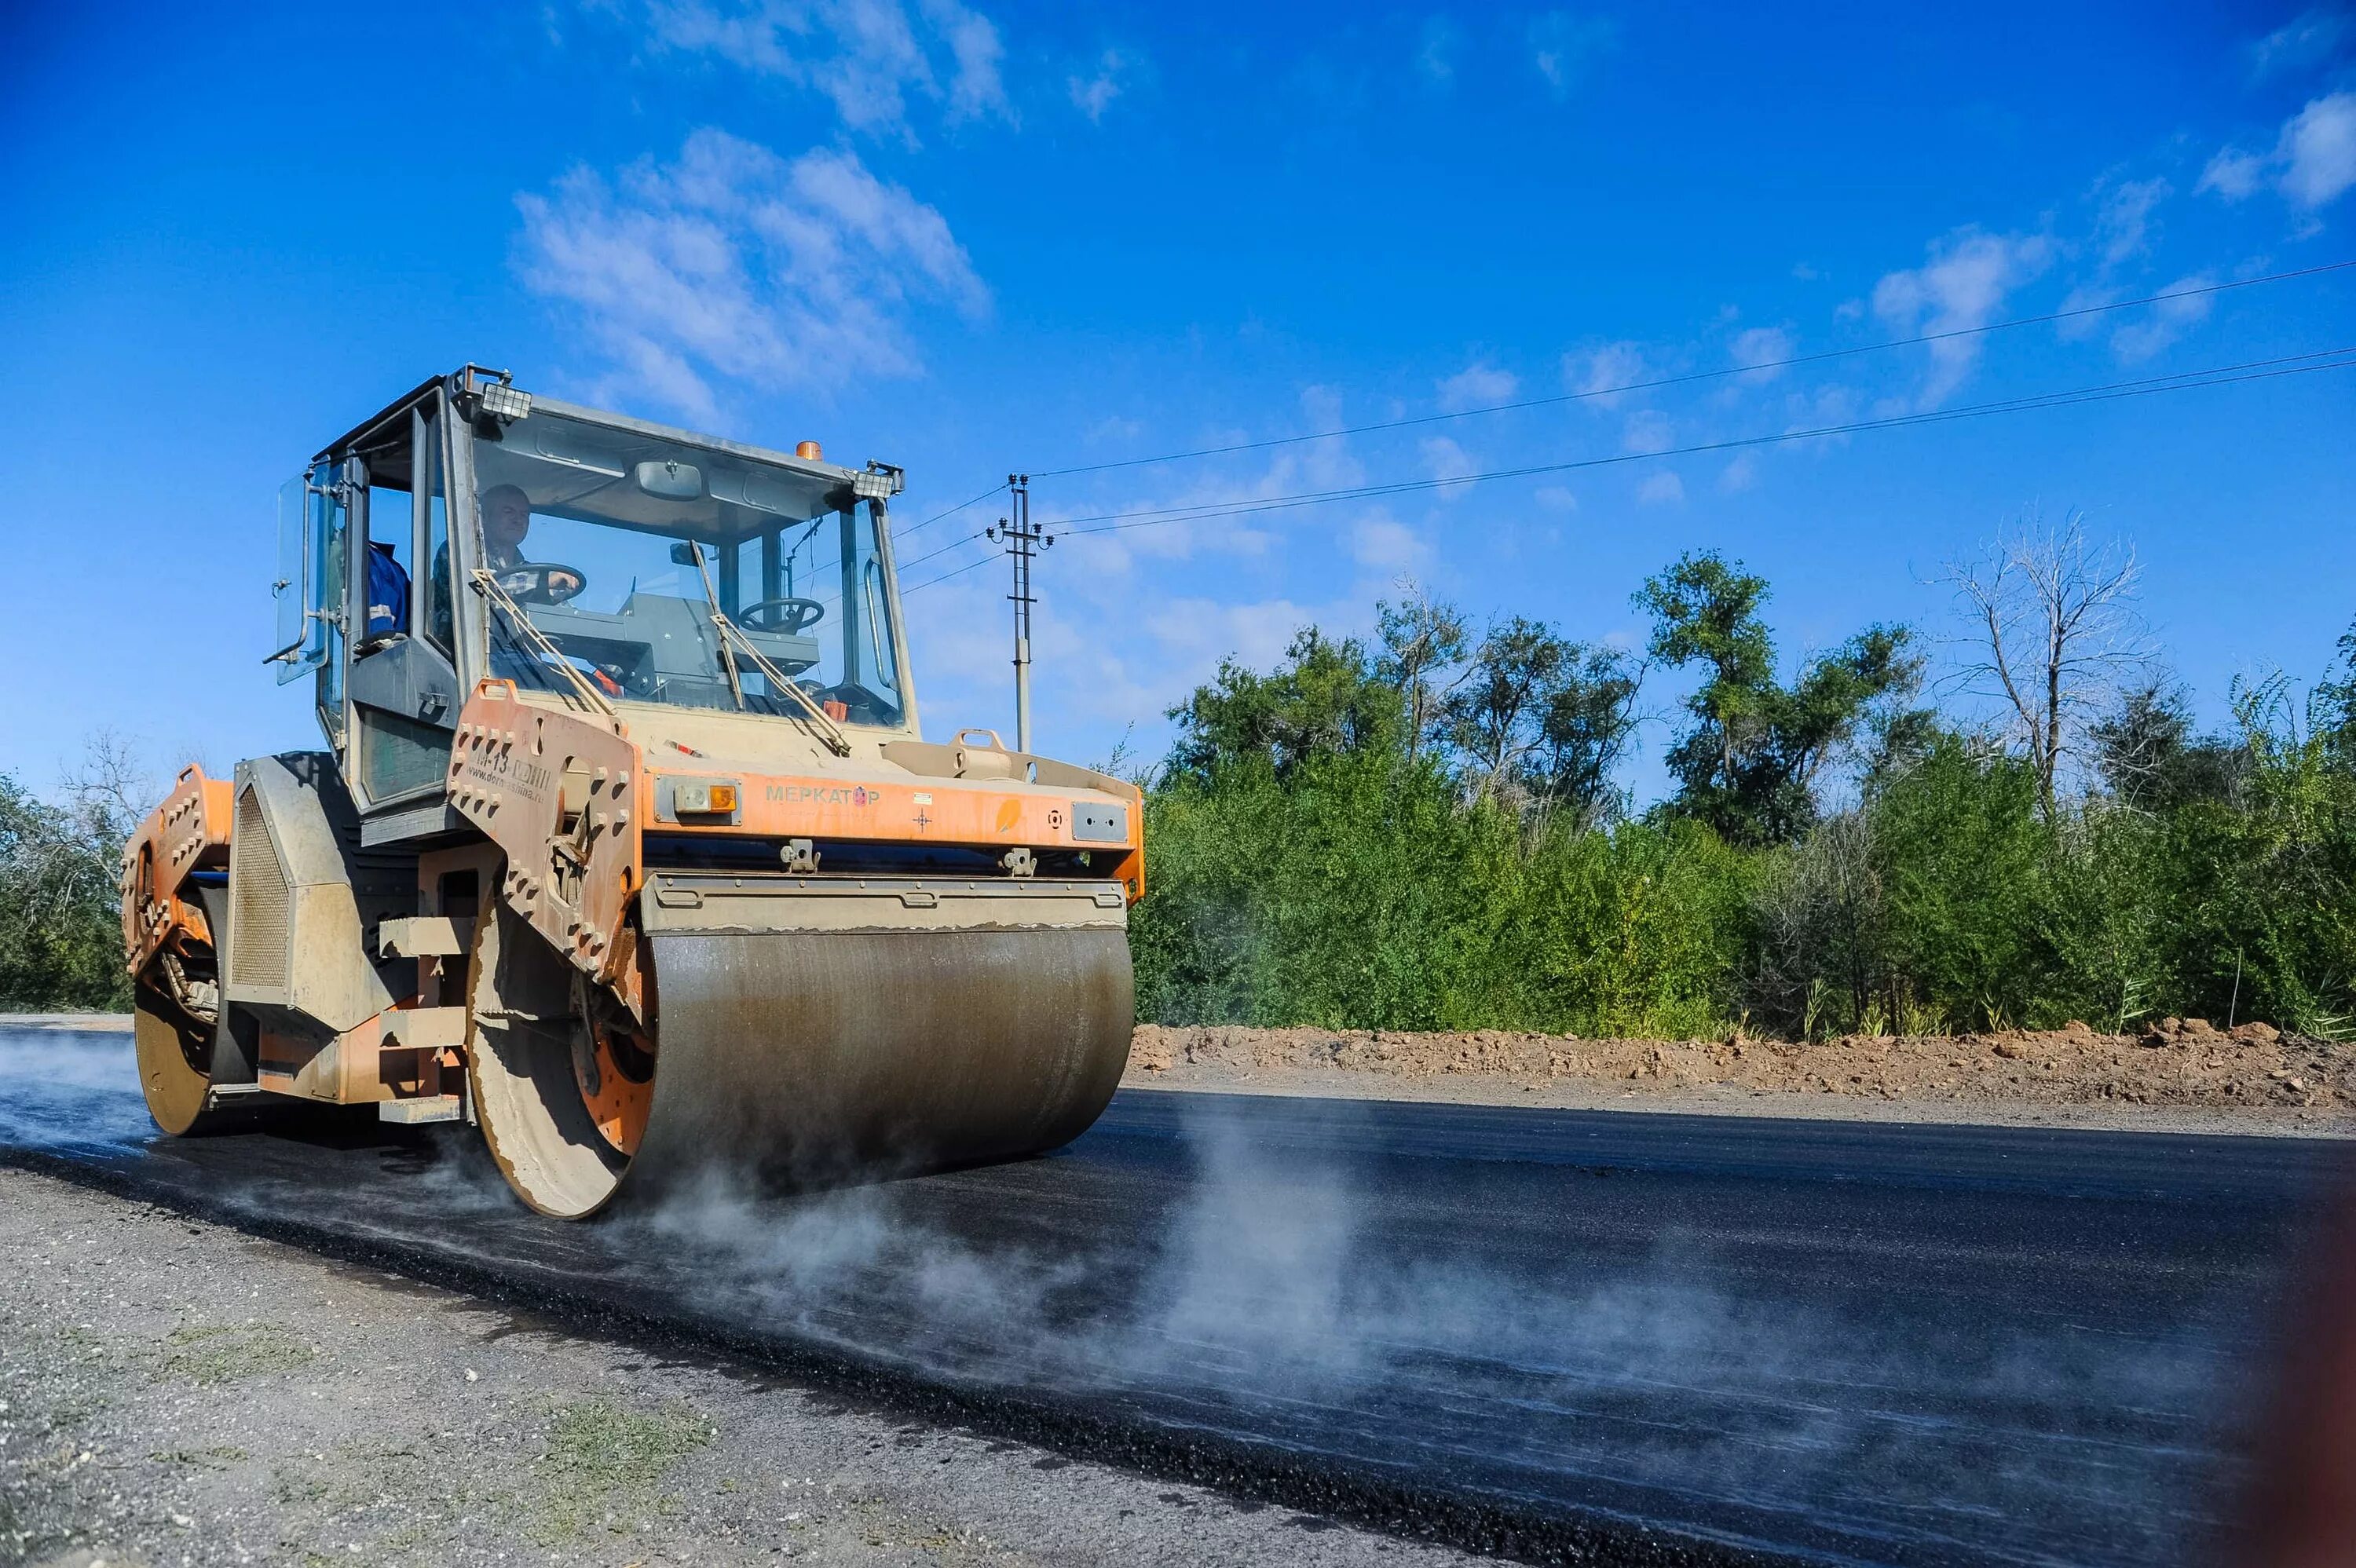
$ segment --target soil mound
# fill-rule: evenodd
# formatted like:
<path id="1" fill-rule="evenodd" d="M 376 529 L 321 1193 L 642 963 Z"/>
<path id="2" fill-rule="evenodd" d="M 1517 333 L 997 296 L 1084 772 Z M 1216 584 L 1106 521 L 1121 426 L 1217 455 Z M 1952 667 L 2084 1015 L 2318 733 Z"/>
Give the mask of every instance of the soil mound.
<path id="1" fill-rule="evenodd" d="M 1747 1038 L 1676 1040 L 1596 1039 L 1515 1031 L 1423 1032 L 1141 1025 L 1136 1032 L 1130 1072 L 1141 1082 L 1180 1067 L 1217 1068 L 1235 1073 L 1342 1071 L 1417 1080 L 1464 1073 L 1533 1084 L 1580 1081 L 1631 1089 L 1687 1090 L 1708 1085 L 1770 1093 L 1810 1093 L 1896 1100 L 1960 1100 L 2040 1104 L 2129 1104 L 2225 1110 L 2251 1108 L 2346 1110 L 2356 1106 L 2356 1051 L 2252 1022 L 2227 1031 L 2203 1019 L 2169 1018 L 2136 1035 L 2101 1033 L 2080 1022 L 2061 1029 L 1944 1036 L 1847 1037 L 1799 1043 Z"/>

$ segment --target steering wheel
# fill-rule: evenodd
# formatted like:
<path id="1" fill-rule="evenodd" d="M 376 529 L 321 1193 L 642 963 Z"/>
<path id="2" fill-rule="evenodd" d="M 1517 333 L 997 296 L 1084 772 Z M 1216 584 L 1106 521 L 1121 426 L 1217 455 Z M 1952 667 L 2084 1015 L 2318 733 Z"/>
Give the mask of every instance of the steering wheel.
<path id="1" fill-rule="evenodd" d="M 493 573 L 500 588 L 519 603 L 553 605 L 565 603 L 585 590 L 585 574 L 579 569 L 556 563 L 526 562 Z"/>
<path id="2" fill-rule="evenodd" d="M 831 701 L 841 703 L 845 707 L 851 720 L 857 722 L 873 722 L 879 714 L 897 711 L 897 705 L 886 701 L 875 692 L 855 681 L 847 681 L 818 689 L 813 693 L 821 702 Z"/>
<path id="3" fill-rule="evenodd" d="M 735 618 L 738 624 L 749 629 L 776 635 L 798 635 L 823 618 L 825 612 L 823 604 L 812 599 L 798 597 L 779 597 L 762 601 L 744 607 Z"/>

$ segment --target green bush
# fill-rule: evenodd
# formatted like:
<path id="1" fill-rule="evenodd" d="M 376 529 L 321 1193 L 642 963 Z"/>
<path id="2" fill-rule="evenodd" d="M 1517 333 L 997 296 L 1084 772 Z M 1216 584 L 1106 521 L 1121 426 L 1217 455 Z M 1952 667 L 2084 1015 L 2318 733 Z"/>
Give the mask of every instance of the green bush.
<path id="1" fill-rule="evenodd" d="M 5 773 L 0 773 L 0 1008 L 21 1010 L 128 1008 L 130 989 L 123 970 L 117 883 L 121 839 L 112 822 L 100 813 L 71 811 L 38 801 Z"/>
<path id="2" fill-rule="evenodd" d="M 2122 1031 L 2165 1014 L 2267 1020 L 2330 1036 L 2356 1035 L 2356 680 L 2326 683 L 2297 711 L 2278 682 L 2240 696 L 2238 733 L 2179 745 L 2200 763 L 2168 789 L 2091 789 L 2046 811 L 2031 763 L 1910 713 L 1917 733 L 1867 773 L 1865 797 L 1782 845 L 1732 844 L 1698 814 L 1662 811 L 1640 821 L 1510 805 L 1456 754 L 1406 744 L 1398 691 L 1355 645 L 1303 637 L 1291 667 L 1264 679 L 1232 668 L 1179 715 L 1189 737 L 1148 796 L 1149 888 L 1132 925 L 1141 1018 L 1153 1021 L 1405 1029 L 1524 1028 L 1590 1034 L 1692 1036 L 1744 1026 L 1794 1037 L 2089 1023 Z"/>
<path id="3" fill-rule="evenodd" d="M 1141 1018 L 1151 1021 L 1407 1029 L 1531 1028 L 1589 1033 L 1697 1033 L 1721 1026 L 1744 914 L 1750 864 L 1707 829 L 1690 822 L 1580 831 L 1568 820 L 1529 833 L 1514 815 L 1488 804 L 1464 805 L 1437 760 L 1380 750 L 1314 757 L 1280 780 L 1273 769 L 1251 763 L 1160 787 L 1148 798 L 1149 893 L 1132 925 Z"/>

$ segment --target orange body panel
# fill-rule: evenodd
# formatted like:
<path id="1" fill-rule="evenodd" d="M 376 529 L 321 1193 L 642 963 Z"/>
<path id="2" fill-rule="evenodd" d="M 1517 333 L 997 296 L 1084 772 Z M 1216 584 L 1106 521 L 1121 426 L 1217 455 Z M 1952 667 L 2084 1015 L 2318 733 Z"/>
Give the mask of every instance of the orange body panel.
<path id="1" fill-rule="evenodd" d="M 659 824 L 663 831 L 985 848 L 1078 848 L 1090 850 L 1113 861 L 1108 875 L 1125 883 L 1136 876 L 1142 827 L 1140 809 L 1131 803 L 1127 843 L 1085 843 L 1074 838 L 1070 800 L 1030 790 L 1016 793 L 955 780 L 922 779 L 903 783 L 850 783 L 828 777 L 741 775 L 743 800 L 740 823 L 706 826 L 689 820 Z M 704 779 L 712 774 L 682 771 L 677 776 Z M 661 774 L 648 775 L 650 792 L 659 787 Z M 1129 896 L 1133 903 L 1142 889 L 1131 889 Z"/>
<path id="2" fill-rule="evenodd" d="M 208 778 L 198 764 L 182 769 L 170 793 L 131 836 L 124 849 L 122 914 L 127 971 L 136 976 L 166 946 L 181 940 L 210 944 L 212 933 L 200 905 L 184 895 L 194 872 L 226 869 L 233 810 L 232 784 Z"/>
<path id="3" fill-rule="evenodd" d="M 651 1018 L 644 974 L 628 915 L 645 879 L 644 835 L 652 828 L 667 834 L 945 845 L 983 848 L 1085 849 L 1104 858 L 1104 875 L 1123 884 L 1133 903 L 1142 893 L 1141 801 L 1131 797 L 1126 843 L 1086 843 L 1073 837 L 1073 797 L 1036 786 L 995 787 L 984 781 L 906 775 L 887 763 L 876 767 L 900 775 L 887 781 L 746 772 L 699 755 L 700 767 L 647 768 L 645 752 L 621 718 L 521 701 L 509 681 L 485 680 L 462 709 L 447 782 L 453 806 L 497 844 L 506 859 L 505 874 L 496 891 L 584 973 L 610 986 L 638 1020 Z M 738 786 L 737 821 L 655 820 L 660 785 L 665 777 Z"/>

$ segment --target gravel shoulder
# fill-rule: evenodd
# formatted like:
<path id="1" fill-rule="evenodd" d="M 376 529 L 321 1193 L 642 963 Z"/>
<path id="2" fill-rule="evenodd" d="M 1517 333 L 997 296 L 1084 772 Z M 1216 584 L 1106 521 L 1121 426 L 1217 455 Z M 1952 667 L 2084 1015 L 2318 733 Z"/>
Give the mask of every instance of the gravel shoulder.
<path id="1" fill-rule="evenodd" d="M 0 1168 L 0 1563 L 767 1563 L 792 1557 L 842 1563 L 1452 1563 L 1459 1555 L 998 1441 L 873 1413 L 737 1368 L 662 1359 L 485 1307 L 463 1296 L 18 1169 Z"/>

